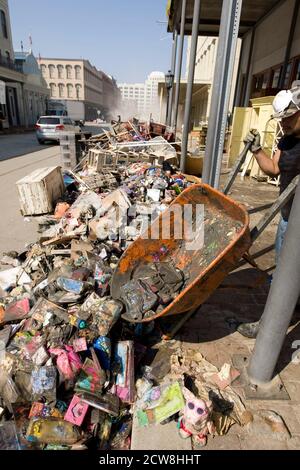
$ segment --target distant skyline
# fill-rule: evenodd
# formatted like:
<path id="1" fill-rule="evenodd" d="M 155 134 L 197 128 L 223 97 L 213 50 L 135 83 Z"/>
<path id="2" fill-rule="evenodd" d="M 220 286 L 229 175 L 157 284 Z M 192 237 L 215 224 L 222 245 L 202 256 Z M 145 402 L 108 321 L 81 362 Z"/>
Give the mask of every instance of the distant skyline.
<path id="1" fill-rule="evenodd" d="M 87 59 L 99 69 L 114 77 L 119 82 L 144 82 L 149 74 L 153 71 L 165 72 L 170 68 L 172 41 L 172 35 L 167 33 L 166 0 L 86 0 L 82 2 L 78 0 L 9 0 L 13 39 L 15 50 L 21 50 L 21 40 L 26 51 L 30 48 L 30 36 L 32 40 L 32 48 L 35 55 L 43 57 L 71 58 L 80 58 Z"/>

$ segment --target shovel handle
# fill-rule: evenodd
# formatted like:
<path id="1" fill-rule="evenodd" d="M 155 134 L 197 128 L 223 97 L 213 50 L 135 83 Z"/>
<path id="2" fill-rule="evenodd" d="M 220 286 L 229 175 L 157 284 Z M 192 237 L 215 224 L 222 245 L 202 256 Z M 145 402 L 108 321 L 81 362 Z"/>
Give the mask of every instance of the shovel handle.
<path id="1" fill-rule="evenodd" d="M 240 170 L 246 159 L 247 154 L 250 149 L 252 144 L 251 142 L 247 142 L 244 148 L 241 153 L 238 157 L 230 173 L 226 184 L 223 190 L 223 194 L 227 195 L 230 189 L 234 182 L 237 175 Z"/>

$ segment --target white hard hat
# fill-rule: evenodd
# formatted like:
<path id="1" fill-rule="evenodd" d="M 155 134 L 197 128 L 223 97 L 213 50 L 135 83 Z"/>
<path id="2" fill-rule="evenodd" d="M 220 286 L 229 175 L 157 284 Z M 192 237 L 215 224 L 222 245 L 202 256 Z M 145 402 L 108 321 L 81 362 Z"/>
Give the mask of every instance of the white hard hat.
<path id="1" fill-rule="evenodd" d="M 278 93 L 275 97 L 273 103 L 274 114 L 272 116 L 273 118 L 280 119 L 288 117 L 294 114 L 300 110 L 300 81 L 295 81 L 297 82 L 293 82 L 291 90 L 283 90 Z"/>

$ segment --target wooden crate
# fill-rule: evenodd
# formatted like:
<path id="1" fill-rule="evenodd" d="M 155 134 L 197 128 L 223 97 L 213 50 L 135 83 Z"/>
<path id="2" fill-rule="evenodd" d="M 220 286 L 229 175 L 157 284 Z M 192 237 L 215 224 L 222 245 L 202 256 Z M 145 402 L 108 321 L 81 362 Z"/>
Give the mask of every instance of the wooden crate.
<path id="1" fill-rule="evenodd" d="M 16 183 L 18 189 L 21 212 L 24 216 L 46 214 L 51 212 L 54 210 L 56 201 L 63 195 L 65 188 L 63 178 L 61 171 L 61 167 L 49 167 L 36 170 Z"/>
<path id="2" fill-rule="evenodd" d="M 101 171 L 104 168 L 111 169 L 115 169 L 117 160 L 116 156 L 109 152 L 106 152 L 100 149 L 90 149 L 88 155 L 88 167 L 92 170 L 96 171 L 97 172 Z"/>

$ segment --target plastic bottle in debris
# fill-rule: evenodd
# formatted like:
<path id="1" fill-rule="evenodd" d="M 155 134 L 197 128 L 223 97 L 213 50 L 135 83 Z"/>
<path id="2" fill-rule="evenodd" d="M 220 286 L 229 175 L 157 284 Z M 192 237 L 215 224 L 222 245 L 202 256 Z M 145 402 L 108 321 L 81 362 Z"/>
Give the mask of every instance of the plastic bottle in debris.
<path id="1" fill-rule="evenodd" d="M 29 442 L 35 442 L 47 444 L 63 444 L 70 445 L 74 444 L 78 441 L 80 437 L 80 433 L 77 427 L 66 421 L 61 419 L 49 418 L 44 419 L 42 418 L 35 418 L 30 421 L 27 431 L 26 438 Z"/>

